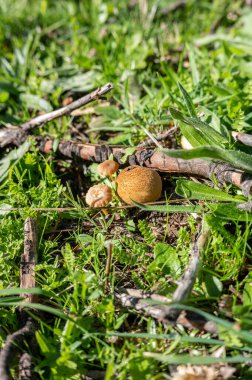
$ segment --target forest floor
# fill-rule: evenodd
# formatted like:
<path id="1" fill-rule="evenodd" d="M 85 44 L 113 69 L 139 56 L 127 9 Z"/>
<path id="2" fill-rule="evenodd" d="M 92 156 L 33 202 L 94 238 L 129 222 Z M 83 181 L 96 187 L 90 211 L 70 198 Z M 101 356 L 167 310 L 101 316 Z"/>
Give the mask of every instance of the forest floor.
<path id="1" fill-rule="evenodd" d="M 0 369 L 1 379 L 130 379 L 217 380 L 233 378 L 252 379 L 252 244 L 250 191 L 252 164 L 250 133 L 252 129 L 252 9 L 248 1 L 235 0 L 197 1 L 110 0 L 64 1 L 0 0 L 0 256 Z M 163 187 L 161 198 L 153 204 L 124 204 L 116 194 L 115 179 L 101 177 L 97 172 L 97 164 L 107 158 L 119 161 L 119 171 L 131 162 L 154 167 L 153 152 L 163 158 L 155 168 L 161 176 Z M 33 128 L 25 122 L 70 104 L 110 82 L 113 87 L 86 105 L 58 118 L 40 122 Z M 87 207 L 85 196 L 89 188 L 100 182 L 113 188 L 113 199 L 106 209 Z M 181 151 L 182 134 L 195 149 Z M 120 160 L 112 146 L 121 146 Z M 170 162 L 179 168 L 171 170 Z M 85 153 L 92 148 L 95 154 Z"/>

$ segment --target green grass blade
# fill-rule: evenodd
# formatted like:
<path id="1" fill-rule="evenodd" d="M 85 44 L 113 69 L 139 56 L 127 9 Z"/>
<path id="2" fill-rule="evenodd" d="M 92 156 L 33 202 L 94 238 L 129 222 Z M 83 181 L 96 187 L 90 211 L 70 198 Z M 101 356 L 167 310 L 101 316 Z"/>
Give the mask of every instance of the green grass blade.
<path id="1" fill-rule="evenodd" d="M 187 91 L 185 89 L 180 82 L 178 82 L 178 86 L 181 93 L 183 97 L 187 107 L 189 113 L 191 117 L 196 118 L 197 118 L 197 113 L 191 98 Z"/>
<path id="2" fill-rule="evenodd" d="M 145 352 L 143 356 L 157 360 L 163 363 L 170 364 L 174 364 L 179 365 L 183 364 L 200 365 L 206 365 L 222 363 L 245 363 L 250 361 L 251 359 L 250 357 L 246 357 L 239 355 L 240 356 L 226 357 L 217 358 L 210 356 L 197 356 L 199 357 L 193 356 L 195 357 L 188 355 L 166 355 L 149 352 Z"/>
<path id="3" fill-rule="evenodd" d="M 134 201 L 134 203 L 135 205 L 143 210 L 148 211 L 162 212 L 169 213 L 199 213 L 203 210 L 202 209 L 200 206 L 188 205 L 190 206 L 172 205 L 145 205 Z"/>
<path id="4" fill-rule="evenodd" d="M 252 156 L 241 151 L 229 150 L 222 149 L 210 146 L 205 146 L 203 147 L 195 148 L 187 151 L 183 150 L 173 150 L 163 149 L 162 152 L 167 155 L 172 157 L 179 158 L 187 159 L 202 158 L 206 159 L 209 158 L 220 161 L 226 162 L 235 167 L 240 169 L 245 170 L 250 173 L 252 173 Z"/>

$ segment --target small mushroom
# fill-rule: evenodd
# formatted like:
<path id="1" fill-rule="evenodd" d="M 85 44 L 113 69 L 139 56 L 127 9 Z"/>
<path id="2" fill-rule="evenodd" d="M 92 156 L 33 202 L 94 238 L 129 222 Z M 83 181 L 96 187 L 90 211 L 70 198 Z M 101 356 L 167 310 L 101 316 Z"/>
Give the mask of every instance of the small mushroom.
<path id="1" fill-rule="evenodd" d="M 104 162 L 100 163 L 97 167 L 97 172 L 102 176 L 109 177 L 118 170 L 119 166 L 120 165 L 116 162 L 112 160 L 105 160 Z"/>
<path id="2" fill-rule="evenodd" d="M 94 207 L 103 207 L 110 203 L 112 199 L 112 192 L 111 188 L 104 184 L 99 184 L 91 187 L 88 191 L 86 195 L 86 202 L 89 206 Z"/>
<path id="3" fill-rule="evenodd" d="M 186 150 L 189 150 L 193 148 L 190 142 L 183 136 L 181 137 L 181 141 L 180 143 L 182 148 Z"/>
<path id="4" fill-rule="evenodd" d="M 141 203 L 153 202 L 159 199 L 161 195 L 162 187 L 162 181 L 160 175 L 154 170 L 149 168 L 133 165 L 128 167 L 121 171 L 116 180 L 117 186 L 117 194 L 125 203 L 129 204 L 133 204 L 132 200 Z"/>

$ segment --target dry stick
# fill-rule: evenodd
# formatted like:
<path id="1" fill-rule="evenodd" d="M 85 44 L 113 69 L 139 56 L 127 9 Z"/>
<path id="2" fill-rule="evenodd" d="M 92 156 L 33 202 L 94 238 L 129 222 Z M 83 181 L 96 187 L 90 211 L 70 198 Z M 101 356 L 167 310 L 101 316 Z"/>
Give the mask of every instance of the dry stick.
<path id="1" fill-rule="evenodd" d="M 105 94 L 110 91 L 113 87 L 112 83 L 108 83 L 92 92 L 66 106 L 59 109 L 46 114 L 44 114 L 34 118 L 27 122 L 21 125 L 22 128 L 27 131 L 35 128 L 43 124 L 63 116 L 68 114 L 77 109 L 93 101 L 98 99 L 101 96 Z"/>
<path id="2" fill-rule="evenodd" d="M 202 231 L 200 234 L 191 251 L 191 257 L 188 265 L 173 296 L 172 301 L 176 303 L 179 303 L 187 299 L 191 292 L 193 288 L 197 275 L 200 263 L 200 254 L 206 245 L 208 240 L 209 234 L 209 229 L 206 229 L 206 231 Z M 181 311 L 182 310 L 171 307 L 169 314 L 169 318 L 174 322 L 177 318 Z"/>
<path id="3" fill-rule="evenodd" d="M 197 318 L 196 313 L 190 313 L 182 314 L 181 319 L 179 316 L 181 309 L 167 305 L 167 303 L 174 302 L 178 303 L 186 300 L 191 292 L 197 275 L 200 262 L 200 253 L 205 246 L 209 235 L 209 230 L 201 233 L 191 251 L 191 258 L 182 278 L 174 294 L 172 300 L 156 294 L 148 293 L 144 293 L 143 291 L 132 289 L 120 289 L 115 294 L 116 301 L 119 301 L 122 306 L 128 308 L 134 308 L 137 312 L 144 313 L 164 323 L 176 322 L 187 327 L 196 327 L 214 333 L 217 331 L 216 325 L 201 318 Z M 158 301 L 158 304 L 148 304 L 146 300 Z"/>
<path id="4" fill-rule="evenodd" d="M 186 0 L 177 0 L 166 7 L 160 10 L 160 14 L 163 16 L 175 11 L 185 6 L 187 2 Z"/>
<path id="5" fill-rule="evenodd" d="M 10 372 L 10 367 L 12 362 L 21 352 L 25 350 L 24 341 L 25 340 L 29 339 L 30 344 L 34 337 L 35 331 L 35 326 L 33 321 L 27 317 L 27 316 L 20 307 L 20 318 L 24 326 L 12 334 L 9 335 L 3 348 L 0 353 L 0 380 L 12 380 L 13 378 Z M 37 243 L 36 224 L 35 220 L 31 218 L 26 218 L 24 226 L 24 254 L 23 252 L 20 273 L 20 284 L 21 288 L 30 288 L 35 287 L 34 271 L 37 257 Z M 23 353 L 19 362 L 19 379 L 22 380 L 35 379 L 34 375 L 32 375 L 32 368 L 33 368 L 31 356 L 27 353 Z M 33 295 L 23 294 L 24 297 L 26 297 L 25 302 L 30 302 L 34 301 Z"/>
<path id="6" fill-rule="evenodd" d="M 0 353 L 0 380 L 11 380 L 15 379 L 11 376 L 10 369 L 10 365 L 12 361 L 17 355 L 20 351 L 20 346 L 22 346 L 25 339 L 30 338 L 34 333 L 33 329 L 34 327 L 32 322 L 28 321 L 25 326 L 20 329 L 7 337 L 6 343 Z"/>
<path id="7" fill-rule="evenodd" d="M 183 174 L 187 175 L 207 178 L 211 179 L 215 178 L 221 183 L 230 183 L 241 188 L 244 194 L 248 196 L 252 187 L 252 176 L 240 170 L 234 168 L 227 164 L 199 159 L 193 159 L 187 160 L 170 157 L 161 152 L 150 148 L 136 147 L 135 152 L 127 157 L 127 164 L 132 165 L 139 165 L 149 167 L 162 172 Z M 83 143 L 78 143 L 71 141 L 60 140 L 55 152 L 69 158 L 77 157 L 82 160 L 97 162 L 101 162 L 109 158 L 110 154 L 113 154 L 115 160 L 120 164 L 125 164 L 123 157 L 127 152 L 126 147 Z M 49 153 L 53 151 L 53 140 L 41 140 L 40 150 L 45 153 Z"/>
<path id="8" fill-rule="evenodd" d="M 144 292 L 141 290 L 135 289 L 119 288 L 115 293 L 115 300 L 119 303 L 125 308 L 129 309 L 129 308 L 133 309 L 139 313 L 144 314 L 153 318 L 165 324 L 171 324 L 170 316 L 171 306 L 165 305 L 173 300 L 163 296 L 159 295 L 148 292 Z M 211 333 L 217 333 L 217 326 L 212 322 L 208 321 L 204 318 L 200 316 L 195 313 L 189 312 L 181 312 L 177 319 L 176 324 L 180 324 L 190 329 L 195 329 L 207 331 Z M 157 304 L 149 304 L 148 301 L 149 300 L 159 303 Z M 165 304 L 160 304 L 162 303 L 167 303 Z"/>
<path id="9" fill-rule="evenodd" d="M 31 218 L 26 218 L 24 225 L 24 252 L 21 258 L 20 279 L 20 288 L 33 288 L 36 286 L 35 279 L 35 267 L 37 260 L 37 224 L 35 220 Z M 22 294 L 21 296 L 26 298 L 24 302 L 35 302 L 36 300 L 34 294 Z"/>
<path id="10" fill-rule="evenodd" d="M 155 138 L 157 141 L 161 141 L 167 139 L 169 137 L 174 136 L 177 131 L 178 131 L 178 127 L 176 126 L 174 126 L 170 128 L 165 130 L 162 132 L 158 133 L 155 137 Z M 142 142 L 142 143 L 137 146 L 140 147 L 145 147 L 149 145 L 153 145 L 153 139 L 147 139 Z"/>
<path id="11" fill-rule="evenodd" d="M 25 141 L 30 131 L 48 122 L 63 116 L 69 114 L 73 111 L 91 102 L 96 100 L 103 95 L 110 91 L 113 87 L 112 83 L 108 83 L 92 92 L 66 106 L 59 109 L 46 114 L 41 115 L 30 120 L 19 127 L 9 126 L 8 128 L 4 128 L 0 130 L 0 147 L 6 146 L 10 144 L 13 144 L 18 146 Z"/>
<path id="12" fill-rule="evenodd" d="M 240 132 L 233 131 L 232 134 L 233 138 L 237 141 L 240 142 L 245 145 L 252 146 L 252 135 Z"/>

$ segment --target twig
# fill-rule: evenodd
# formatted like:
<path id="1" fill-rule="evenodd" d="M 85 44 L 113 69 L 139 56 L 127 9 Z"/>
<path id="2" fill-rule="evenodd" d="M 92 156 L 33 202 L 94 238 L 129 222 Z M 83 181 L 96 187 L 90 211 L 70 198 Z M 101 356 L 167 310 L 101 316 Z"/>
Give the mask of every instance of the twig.
<path id="1" fill-rule="evenodd" d="M 107 250 L 107 258 L 105 274 L 106 278 L 105 285 L 104 287 L 105 293 L 108 292 L 109 286 L 109 277 L 111 268 L 112 254 L 112 244 L 113 243 L 109 242 Z"/>
<path id="2" fill-rule="evenodd" d="M 181 303 L 187 299 L 191 292 L 196 279 L 200 262 L 200 253 L 205 246 L 207 242 L 209 234 L 208 228 L 206 231 L 201 232 L 191 251 L 191 257 L 188 265 L 171 300 L 165 297 L 150 293 L 143 293 L 142 291 L 131 289 L 124 289 L 124 291 L 115 292 L 115 297 L 125 307 L 133 307 L 136 311 L 145 313 L 146 314 L 165 323 L 172 323 L 176 322 L 182 310 L 166 304 L 171 302 L 176 303 Z M 181 320 L 184 323 L 188 322 L 188 316 L 183 315 Z M 158 304 L 148 304 L 146 300 L 158 301 Z"/>
<path id="3" fill-rule="evenodd" d="M 23 124 L 21 126 L 25 131 L 33 129 L 41 125 L 58 118 L 68 114 L 77 109 L 97 99 L 108 92 L 113 88 L 113 84 L 109 83 L 97 89 L 96 90 L 73 102 L 66 106 L 52 112 L 38 116 Z"/>
<path id="4" fill-rule="evenodd" d="M 233 131 L 232 134 L 233 138 L 237 141 L 245 145 L 252 146 L 252 135 L 240 132 Z"/>
<path id="5" fill-rule="evenodd" d="M 37 260 L 37 224 L 35 220 L 31 218 L 26 218 L 24 225 L 24 252 L 21 258 L 20 275 L 20 288 L 33 288 L 36 286 L 35 281 L 35 267 Z M 36 301 L 33 294 L 22 294 L 21 297 L 26 297 L 25 302 L 34 302 Z"/>
<path id="6" fill-rule="evenodd" d="M 25 339 L 32 337 L 35 332 L 34 325 L 31 321 L 27 321 L 24 327 L 23 327 L 7 337 L 6 343 L 0 353 L 0 380 L 13 380 L 10 371 L 10 366 L 13 360 L 21 350 L 21 346 L 23 349 L 23 344 Z"/>
<path id="7" fill-rule="evenodd" d="M 13 378 L 10 372 L 10 367 L 12 363 L 17 357 L 19 353 L 26 350 L 24 343 L 25 339 L 29 338 L 30 347 L 33 342 L 36 329 L 34 321 L 27 317 L 27 316 L 24 312 L 22 307 L 20 307 L 20 322 L 25 325 L 12 334 L 8 336 L 5 344 L 0 353 L 0 380 L 12 380 Z M 21 288 L 30 288 L 35 287 L 35 266 L 37 258 L 37 236 L 36 221 L 31 218 L 26 218 L 24 225 L 24 252 L 22 255 L 20 271 L 20 284 Z M 19 363 L 19 379 L 25 380 L 34 379 L 32 357 L 27 353 L 22 353 Z M 24 302 L 33 302 L 34 298 L 33 295 L 23 294 L 22 296 L 26 298 Z"/>
<path id="8" fill-rule="evenodd" d="M 154 136 L 157 141 L 161 141 L 167 139 L 169 137 L 174 136 L 178 129 L 178 127 L 174 126 L 160 133 L 155 136 Z M 137 146 L 140 147 L 144 147 L 149 145 L 153 145 L 153 140 L 149 138 L 150 139 L 147 139 Z"/>
<path id="9" fill-rule="evenodd" d="M 19 146 L 27 137 L 30 131 L 48 122 L 63 116 L 69 114 L 75 110 L 97 99 L 111 90 L 113 86 L 110 82 L 92 92 L 66 106 L 59 109 L 46 114 L 41 115 L 30 120 L 18 127 L 13 126 L 9 125 L 8 128 L 4 128 L 0 130 L 0 147 L 4 147 L 8 145 L 13 144 Z"/>
<path id="10" fill-rule="evenodd" d="M 186 0 L 177 0 L 170 4 L 166 7 L 160 10 L 161 15 L 168 15 L 168 14 L 177 10 L 185 6 L 187 2 Z"/>
<path id="11" fill-rule="evenodd" d="M 139 313 L 144 314 L 153 318 L 165 324 L 171 324 L 170 315 L 171 308 L 168 304 L 173 300 L 166 297 L 148 292 L 143 292 L 142 290 L 121 288 L 115 292 L 115 300 L 119 303 L 124 307 L 133 309 Z M 213 322 L 209 321 L 195 313 L 183 311 L 178 317 L 175 324 L 180 324 L 186 327 L 186 328 L 195 329 L 195 328 L 213 333 L 217 333 L 217 326 Z M 152 304 L 148 303 L 149 300 L 154 301 Z M 156 300 L 157 304 L 154 303 Z"/>
<path id="12" fill-rule="evenodd" d="M 151 148 L 136 147 L 135 152 L 127 157 L 126 163 L 130 165 L 139 165 L 149 167 L 162 172 L 183 174 L 187 175 L 207 178 L 211 179 L 215 178 L 221 183 L 230 183 L 242 189 L 243 193 L 248 196 L 252 187 L 252 176 L 227 164 L 218 162 L 209 161 L 201 159 L 193 159 L 187 160 L 170 157 L 162 153 Z M 60 154 L 66 157 L 71 158 L 77 157 L 82 160 L 97 162 L 102 162 L 107 159 L 112 153 L 115 160 L 120 164 L 125 164 L 123 158 L 127 151 L 127 147 L 102 145 L 96 144 L 78 143 L 71 141 L 60 140 L 56 149 L 56 154 Z M 53 140 L 45 140 L 41 139 L 40 150 L 45 153 L 53 152 Z"/>
<path id="13" fill-rule="evenodd" d="M 187 299 L 191 292 L 195 282 L 197 275 L 200 263 L 200 254 L 206 245 L 208 240 L 209 234 L 209 229 L 206 229 L 206 231 L 202 231 L 200 234 L 191 251 L 191 257 L 188 265 L 185 271 L 173 296 L 172 301 L 176 303 L 179 303 Z M 178 317 L 181 311 L 181 309 L 171 308 L 169 312 L 169 317 L 171 321 L 175 321 Z"/>

